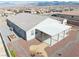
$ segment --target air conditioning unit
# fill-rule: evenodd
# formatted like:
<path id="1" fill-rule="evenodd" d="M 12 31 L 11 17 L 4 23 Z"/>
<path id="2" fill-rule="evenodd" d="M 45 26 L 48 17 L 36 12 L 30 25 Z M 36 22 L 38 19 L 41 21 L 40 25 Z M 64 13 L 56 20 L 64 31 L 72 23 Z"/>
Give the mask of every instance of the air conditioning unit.
<path id="1" fill-rule="evenodd" d="M 63 24 L 67 24 L 67 19 L 64 19 L 63 22 Z"/>

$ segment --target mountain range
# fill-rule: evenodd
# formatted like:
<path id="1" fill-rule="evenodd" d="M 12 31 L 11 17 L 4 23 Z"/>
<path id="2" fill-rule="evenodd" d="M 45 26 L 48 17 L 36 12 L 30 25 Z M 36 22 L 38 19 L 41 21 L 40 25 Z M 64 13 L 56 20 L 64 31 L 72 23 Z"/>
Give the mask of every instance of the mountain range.
<path id="1" fill-rule="evenodd" d="M 63 1 L 50 1 L 52 2 L 46 1 L 28 1 L 30 2 L 24 1 L 0 1 L 0 7 L 7 7 L 20 5 L 23 6 L 21 5 L 26 6 L 31 6 L 29 5 L 34 6 L 46 6 L 59 5 L 79 5 L 79 1 L 67 1 L 69 2 Z"/>

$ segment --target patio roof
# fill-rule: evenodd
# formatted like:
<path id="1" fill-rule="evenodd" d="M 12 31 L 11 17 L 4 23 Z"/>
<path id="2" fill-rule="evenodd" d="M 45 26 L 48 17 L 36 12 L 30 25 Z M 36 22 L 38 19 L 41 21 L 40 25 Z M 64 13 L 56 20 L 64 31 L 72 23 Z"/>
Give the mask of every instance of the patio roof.
<path id="1" fill-rule="evenodd" d="M 37 29 L 51 36 L 53 36 L 61 32 L 70 28 L 72 27 L 64 24 L 59 23 L 59 21 L 49 18 L 48 18 L 42 22 L 38 25 L 37 25 L 36 29 Z"/>

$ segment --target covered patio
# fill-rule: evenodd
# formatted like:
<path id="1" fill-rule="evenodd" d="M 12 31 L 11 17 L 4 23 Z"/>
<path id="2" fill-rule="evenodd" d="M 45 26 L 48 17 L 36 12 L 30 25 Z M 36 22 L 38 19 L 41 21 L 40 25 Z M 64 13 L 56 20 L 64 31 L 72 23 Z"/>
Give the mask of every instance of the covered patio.
<path id="1" fill-rule="evenodd" d="M 51 20 L 49 17 L 48 19 L 39 24 L 36 29 L 36 39 L 40 40 L 41 39 L 42 42 L 48 43 L 49 46 L 51 46 L 58 42 L 59 41 L 60 41 L 69 35 L 69 32 L 71 28 L 72 27 L 64 24 L 59 23 L 57 20 Z M 40 39 L 39 38 L 40 36 Z"/>

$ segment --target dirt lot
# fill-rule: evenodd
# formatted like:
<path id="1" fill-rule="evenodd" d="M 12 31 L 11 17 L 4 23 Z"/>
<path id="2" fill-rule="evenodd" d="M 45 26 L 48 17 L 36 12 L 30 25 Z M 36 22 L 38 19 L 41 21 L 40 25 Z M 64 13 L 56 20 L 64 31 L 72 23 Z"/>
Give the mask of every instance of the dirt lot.
<path id="1" fill-rule="evenodd" d="M 59 42 L 51 47 L 48 47 L 45 49 L 48 54 L 49 57 L 72 57 L 70 56 L 74 57 L 79 56 L 79 33 L 78 29 L 79 29 L 77 26 L 73 26 L 71 32 L 70 30 L 69 36 Z M 36 45 L 42 43 L 38 41 L 39 40 L 34 39 L 30 41 L 28 41 L 28 42 L 22 39 L 20 40 L 18 40 L 14 42 L 9 43 L 8 46 L 10 49 L 14 49 L 17 53 L 17 55 L 15 56 L 21 57 L 26 56 L 30 56 L 29 47 L 31 45 Z"/>
<path id="2" fill-rule="evenodd" d="M 79 28 L 77 26 L 73 26 L 72 31 L 71 31 L 69 36 L 56 44 L 55 45 L 51 47 L 46 49 L 46 51 L 47 51 L 49 56 L 52 57 L 74 57 L 78 56 L 79 58 L 79 29 L 78 31 Z"/>

